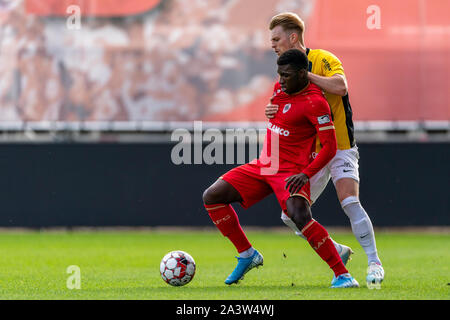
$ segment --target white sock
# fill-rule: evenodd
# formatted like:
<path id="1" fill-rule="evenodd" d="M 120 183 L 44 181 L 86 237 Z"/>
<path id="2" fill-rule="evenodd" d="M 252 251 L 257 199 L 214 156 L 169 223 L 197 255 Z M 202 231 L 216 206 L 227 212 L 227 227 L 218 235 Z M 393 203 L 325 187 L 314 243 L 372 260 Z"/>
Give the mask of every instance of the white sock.
<path id="1" fill-rule="evenodd" d="M 244 258 L 248 258 L 252 256 L 254 252 L 255 251 L 253 247 L 250 247 L 250 248 L 240 253 L 239 252 L 239 257 Z"/>
<path id="2" fill-rule="evenodd" d="M 350 220 L 352 230 L 356 238 L 365 252 L 368 258 L 368 262 L 376 262 L 382 264 L 377 254 L 376 242 L 374 233 L 373 226 L 369 217 L 364 209 L 361 205 L 359 201 L 358 197 L 352 196 L 345 199 L 341 202 L 342 208 Z"/>
<path id="3" fill-rule="evenodd" d="M 306 238 L 298 228 L 295 224 L 287 215 L 282 212 L 281 214 L 281 218 L 284 223 L 294 231 L 296 235 L 304 239 L 304 240 L 308 240 Z M 342 250 L 342 246 L 331 238 L 330 238 L 339 254 L 340 254 Z"/>

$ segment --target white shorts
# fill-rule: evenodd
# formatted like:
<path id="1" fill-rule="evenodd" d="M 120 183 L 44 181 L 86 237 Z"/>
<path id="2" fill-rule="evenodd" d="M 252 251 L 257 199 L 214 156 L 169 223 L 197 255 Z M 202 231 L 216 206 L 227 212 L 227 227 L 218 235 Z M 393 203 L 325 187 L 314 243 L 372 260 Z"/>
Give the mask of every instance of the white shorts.
<path id="1" fill-rule="evenodd" d="M 311 198 L 312 202 L 316 201 L 327 185 L 330 178 L 330 176 L 334 184 L 340 179 L 345 178 L 351 178 L 355 180 L 359 183 L 359 167 L 358 162 L 359 158 L 359 154 L 357 146 L 352 147 L 354 148 L 343 150 L 337 150 L 336 154 L 332 160 L 316 174 L 310 179 L 310 184 Z"/>

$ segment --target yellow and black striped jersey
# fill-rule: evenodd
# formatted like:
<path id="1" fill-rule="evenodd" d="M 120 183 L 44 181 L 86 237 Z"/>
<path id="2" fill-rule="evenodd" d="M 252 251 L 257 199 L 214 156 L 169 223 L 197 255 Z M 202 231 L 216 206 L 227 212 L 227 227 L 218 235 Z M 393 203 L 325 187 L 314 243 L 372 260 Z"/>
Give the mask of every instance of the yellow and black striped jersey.
<path id="1" fill-rule="evenodd" d="M 330 106 L 331 111 L 336 132 L 337 144 L 338 149 L 343 150 L 352 148 L 355 144 L 354 133 L 354 129 L 352 117 L 352 111 L 349 100 L 348 93 L 344 96 L 341 96 L 324 92 L 324 94 Z M 309 71 L 320 76 L 330 77 L 336 74 L 345 75 L 341 61 L 331 53 L 325 50 L 319 49 L 311 49 L 307 48 L 306 52 L 309 62 Z M 316 151 L 318 152 L 321 148 L 319 140 L 317 138 Z"/>

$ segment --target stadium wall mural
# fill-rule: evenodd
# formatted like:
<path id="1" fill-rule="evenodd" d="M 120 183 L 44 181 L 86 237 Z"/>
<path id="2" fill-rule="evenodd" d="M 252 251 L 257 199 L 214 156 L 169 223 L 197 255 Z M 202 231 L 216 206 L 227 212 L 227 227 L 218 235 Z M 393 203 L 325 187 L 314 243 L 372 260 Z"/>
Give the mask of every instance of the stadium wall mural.
<path id="1" fill-rule="evenodd" d="M 450 10 L 450 3 L 444 0 L 426 1 L 397 1 L 377 0 L 380 21 L 379 28 L 371 26 L 375 11 L 370 11 L 371 1 L 283 0 L 151 0 L 118 1 L 114 0 L 0 0 L 0 123 L 23 121 L 206 121 L 265 121 L 264 110 L 276 80 L 276 56 L 270 47 L 270 35 L 267 25 L 273 15 L 283 11 L 294 11 L 304 18 L 306 25 L 306 46 L 330 50 L 342 60 L 348 78 L 350 99 L 356 121 L 384 120 L 389 121 L 450 121 L 450 23 L 446 15 Z"/>

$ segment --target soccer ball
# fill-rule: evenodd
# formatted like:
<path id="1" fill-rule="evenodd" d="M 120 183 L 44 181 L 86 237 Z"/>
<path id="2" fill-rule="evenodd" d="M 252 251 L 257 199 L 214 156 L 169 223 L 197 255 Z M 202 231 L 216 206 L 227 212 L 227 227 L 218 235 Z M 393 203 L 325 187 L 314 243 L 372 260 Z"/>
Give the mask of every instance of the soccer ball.
<path id="1" fill-rule="evenodd" d="M 167 283 L 173 286 L 183 286 L 190 282 L 193 278 L 195 274 L 196 269 L 196 265 L 194 260 L 187 252 L 176 250 L 178 251 L 172 251 L 165 255 L 161 261 L 160 268 L 160 274 L 163 280 Z"/>

